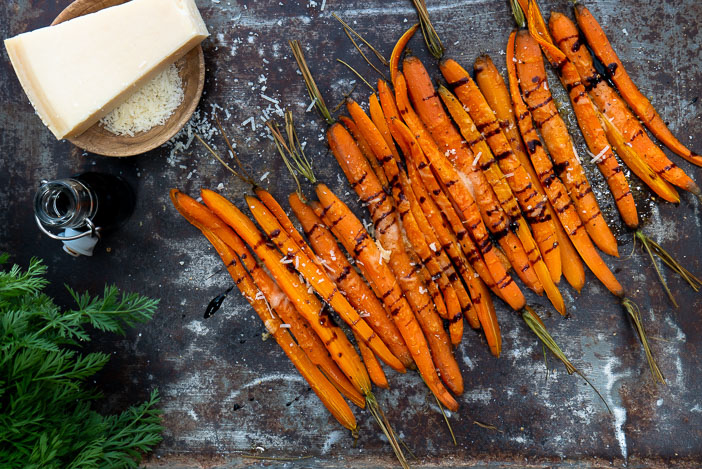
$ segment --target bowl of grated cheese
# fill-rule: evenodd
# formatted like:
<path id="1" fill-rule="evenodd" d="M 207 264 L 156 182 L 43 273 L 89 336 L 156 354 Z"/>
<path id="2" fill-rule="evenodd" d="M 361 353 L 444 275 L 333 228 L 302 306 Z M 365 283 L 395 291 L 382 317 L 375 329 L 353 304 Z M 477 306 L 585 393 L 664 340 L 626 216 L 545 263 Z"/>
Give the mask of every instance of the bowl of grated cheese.
<path id="1" fill-rule="evenodd" d="M 198 45 L 174 63 L 169 64 L 152 79 L 139 88 L 121 104 L 106 115 L 98 122 L 81 134 L 68 140 L 78 147 L 90 152 L 106 156 L 124 157 L 142 154 L 163 144 L 173 137 L 188 121 L 198 105 L 204 85 L 205 65 L 202 47 Z M 76 0 L 60 13 L 52 23 L 52 26 L 68 20 L 127 2 L 127 0 Z"/>

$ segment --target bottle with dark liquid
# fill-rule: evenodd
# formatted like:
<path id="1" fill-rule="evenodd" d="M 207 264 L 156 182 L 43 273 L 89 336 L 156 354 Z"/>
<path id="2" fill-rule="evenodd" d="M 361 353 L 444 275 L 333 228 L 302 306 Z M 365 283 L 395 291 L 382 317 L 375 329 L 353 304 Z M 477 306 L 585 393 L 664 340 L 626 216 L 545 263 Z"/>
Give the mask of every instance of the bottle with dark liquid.
<path id="1" fill-rule="evenodd" d="M 120 227 L 130 216 L 134 209 L 136 199 L 132 188 L 121 177 L 95 172 L 85 172 L 69 178 L 50 181 L 43 181 L 34 198 L 34 210 L 37 223 L 42 231 L 52 238 L 64 241 L 66 251 L 73 255 L 80 254 L 90 255 L 95 244 L 101 236 Z M 50 229 L 65 229 L 62 235 L 53 234 Z"/>

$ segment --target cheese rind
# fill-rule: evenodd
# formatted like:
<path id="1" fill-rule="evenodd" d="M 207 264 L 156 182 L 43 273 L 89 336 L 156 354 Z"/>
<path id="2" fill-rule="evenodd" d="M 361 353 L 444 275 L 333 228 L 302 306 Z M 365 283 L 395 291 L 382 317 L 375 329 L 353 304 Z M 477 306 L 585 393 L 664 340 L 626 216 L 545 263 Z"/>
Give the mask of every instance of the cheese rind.
<path id="1" fill-rule="evenodd" d="M 21 34 L 5 41 L 5 45 L 16 73 L 28 97 L 42 120 L 58 139 L 75 137 L 85 131 L 168 65 L 184 55 L 208 36 L 208 32 L 193 0 L 133 0 L 124 4 L 109 8 L 56 25 Z"/>

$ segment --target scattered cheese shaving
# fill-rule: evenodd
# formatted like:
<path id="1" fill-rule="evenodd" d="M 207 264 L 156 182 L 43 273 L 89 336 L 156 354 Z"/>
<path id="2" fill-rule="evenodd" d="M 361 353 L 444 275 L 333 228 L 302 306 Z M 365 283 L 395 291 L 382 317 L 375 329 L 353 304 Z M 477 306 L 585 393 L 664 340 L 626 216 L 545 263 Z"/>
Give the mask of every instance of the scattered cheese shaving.
<path id="1" fill-rule="evenodd" d="M 598 163 L 598 164 L 603 160 L 604 156 L 610 148 L 609 144 L 602 149 L 598 155 L 594 156 L 590 162 L 593 163 Z"/>
<path id="2" fill-rule="evenodd" d="M 378 248 L 380 255 L 379 260 L 379 265 L 380 263 L 381 265 L 384 260 L 387 264 L 389 262 L 391 254 L 391 251 L 384 249 L 384 248 L 378 240 L 375 241 L 375 242 Z"/>
<path id="3" fill-rule="evenodd" d="M 477 163 L 479 160 L 482 154 L 483 153 L 479 151 L 476 155 L 471 166 L 476 167 Z"/>
<path id="4" fill-rule="evenodd" d="M 122 104 L 103 117 L 100 121 L 104 128 L 113 134 L 133 136 L 137 133 L 145 132 L 158 125 L 163 125 L 183 101 L 184 95 L 182 87 L 182 82 L 175 64 L 172 64 L 139 89 Z"/>

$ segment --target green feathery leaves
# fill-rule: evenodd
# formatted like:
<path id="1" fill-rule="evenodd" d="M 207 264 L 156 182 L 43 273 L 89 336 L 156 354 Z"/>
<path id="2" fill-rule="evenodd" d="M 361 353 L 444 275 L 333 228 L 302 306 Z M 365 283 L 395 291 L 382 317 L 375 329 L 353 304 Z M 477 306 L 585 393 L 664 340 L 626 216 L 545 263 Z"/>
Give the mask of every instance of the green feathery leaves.
<path id="1" fill-rule="evenodd" d="M 104 416 L 91 409 L 91 402 L 100 396 L 86 385 L 87 379 L 102 369 L 109 359 L 109 355 L 102 353 L 80 354 L 80 342 L 90 340 L 89 327 L 104 331 L 124 334 L 125 328 L 151 319 L 159 301 L 135 294 L 121 294 L 114 285 L 106 287 L 101 297 L 94 297 L 69 290 L 77 305 L 75 310 L 61 311 L 42 290 L 49 282 L 43 277 L 47 269 L 38 259 L 32 259 L 26 272 L 16 265 L 0 273 L 0 460 L 6 468 L 70 468 L 81 469 L 104 468 L 136 468 L 142 454 L 153 448 L 161 439 L 160 411 L 156 407 L 160 398 L 154 390 L 146 402 L 128 409 L 119 415 Z M 8 255 L 0 255 L 0 265 L 7 263 Z"/>

